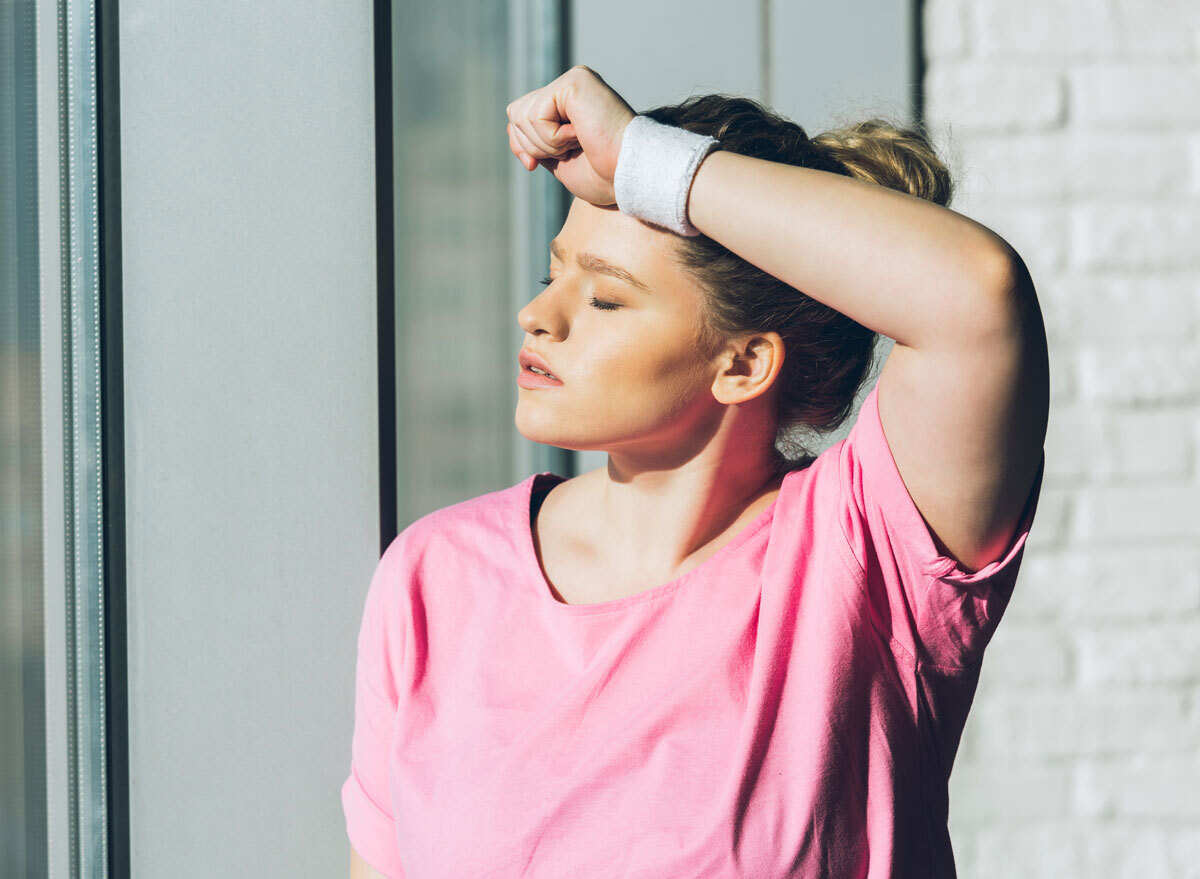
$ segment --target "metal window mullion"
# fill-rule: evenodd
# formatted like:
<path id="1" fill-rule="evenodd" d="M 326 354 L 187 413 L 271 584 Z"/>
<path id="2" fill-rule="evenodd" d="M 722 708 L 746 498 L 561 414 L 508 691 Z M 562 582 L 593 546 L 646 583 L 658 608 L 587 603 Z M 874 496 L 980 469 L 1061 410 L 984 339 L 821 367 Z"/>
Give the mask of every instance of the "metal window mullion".
<path id="1" fill-rule="evenodd" d="M 59 22 L 64 23 L 61 103 L 66 140 L 61 153 L 63 161 L 64 394 L 65 444 L 64 471 L 66 555 L 70 809 L 71 821 L 71 875 L 78 877 L 107 877 L 108 869 L 103 574 L 103 524 L 99 257 L 97 83 L 95 5 L 81 0 L 59 0 Z"/>

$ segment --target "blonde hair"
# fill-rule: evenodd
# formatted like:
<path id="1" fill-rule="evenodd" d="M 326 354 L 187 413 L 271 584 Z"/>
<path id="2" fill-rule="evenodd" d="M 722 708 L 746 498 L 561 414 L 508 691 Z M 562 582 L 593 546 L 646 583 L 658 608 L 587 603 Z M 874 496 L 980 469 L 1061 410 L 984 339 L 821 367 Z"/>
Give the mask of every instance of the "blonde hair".
<path id="1" fill-rule="evenodd" d="M 950 205 L 954 192 L 954 184 L 949 170 L 924 132 L 920 128 L 906 127 L 880 117 L 867 120 L 821 133 L 810 141 L 825 150 L 830 156 L 845 167 L 851 176 L 946 206 Z"/>

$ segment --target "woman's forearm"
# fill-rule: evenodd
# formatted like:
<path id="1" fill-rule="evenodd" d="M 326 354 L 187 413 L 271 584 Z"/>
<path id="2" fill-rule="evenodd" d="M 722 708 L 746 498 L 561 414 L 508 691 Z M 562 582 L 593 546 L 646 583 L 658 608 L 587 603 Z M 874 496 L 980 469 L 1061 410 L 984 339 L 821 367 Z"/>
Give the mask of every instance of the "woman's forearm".
<path id="1" fill-rule="evenodd" d="M 692 184 L 688 204 L 689 220 L 703 233 L 765 271 L 871 329 L 912 348 L 936 347 L 943 343 L 959 344 L 977 331 L 994 331 L 997 321 L 1010 321 L 1015 279 L 1024 275 L 1019 258 L 998 235 L 975 221 L 927 200 L 841 175 L 763 160 L 718 150 L 703 160 Z"/>

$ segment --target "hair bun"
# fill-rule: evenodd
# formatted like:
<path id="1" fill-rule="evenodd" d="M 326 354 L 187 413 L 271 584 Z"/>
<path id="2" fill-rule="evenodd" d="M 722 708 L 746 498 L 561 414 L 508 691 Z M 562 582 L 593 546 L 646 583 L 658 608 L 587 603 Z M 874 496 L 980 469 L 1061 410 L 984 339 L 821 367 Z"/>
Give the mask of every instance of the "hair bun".
<path id="1" fill-rule="evenodd" d="M 826 131 L 812 138 L 812 143 L 823 149 L 830 158 L 842 165 L 850 176 L 913 195 L 947 207 L 953 197 L 953 180 L 945 163 L 941 160 L 926 134 L 918 128 L 898 126 L 884 119 L 876 117 L 855 124 Z"/>

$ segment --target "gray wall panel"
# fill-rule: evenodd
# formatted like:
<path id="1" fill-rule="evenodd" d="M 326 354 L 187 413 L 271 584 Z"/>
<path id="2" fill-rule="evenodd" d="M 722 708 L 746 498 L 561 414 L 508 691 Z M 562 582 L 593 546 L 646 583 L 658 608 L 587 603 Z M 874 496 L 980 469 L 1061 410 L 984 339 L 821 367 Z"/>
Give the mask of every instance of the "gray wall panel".
<path id="1" fill-rule="evenodd" d="M 842 4 L 770 0 L 768 44 L 771 104 L 783 114 L 799 122 L 812 137 L 842 120 L 856 121 L 881 111 L 908 121 L 910 112 L 910 84 L 915 76 L 912 54 L 912 0 L 873 0 L 869 3 Z"/>
<path id="2" fill-rule="evenodd" d="M 345 875 L 349 858 L 338 791 L 349 765 L 355 642 L 362 604 L 378 555 L 372 8 L 370 4 L 210 3 L 127 1 L 120 8 L 132 844 L 135 877 Z"/>
<path id="3" fill-rule="evenodd" d="M 721 91 L 760 97 L 762 88 L 759 51 L 761 22 L 758 3 L 727 3 L 716 0 L 613 0 L 604 4 L 575 2 L 572 7 L 572 61 L 594 69 L 637 111 L 683 99 L 694 93 Z"/>

